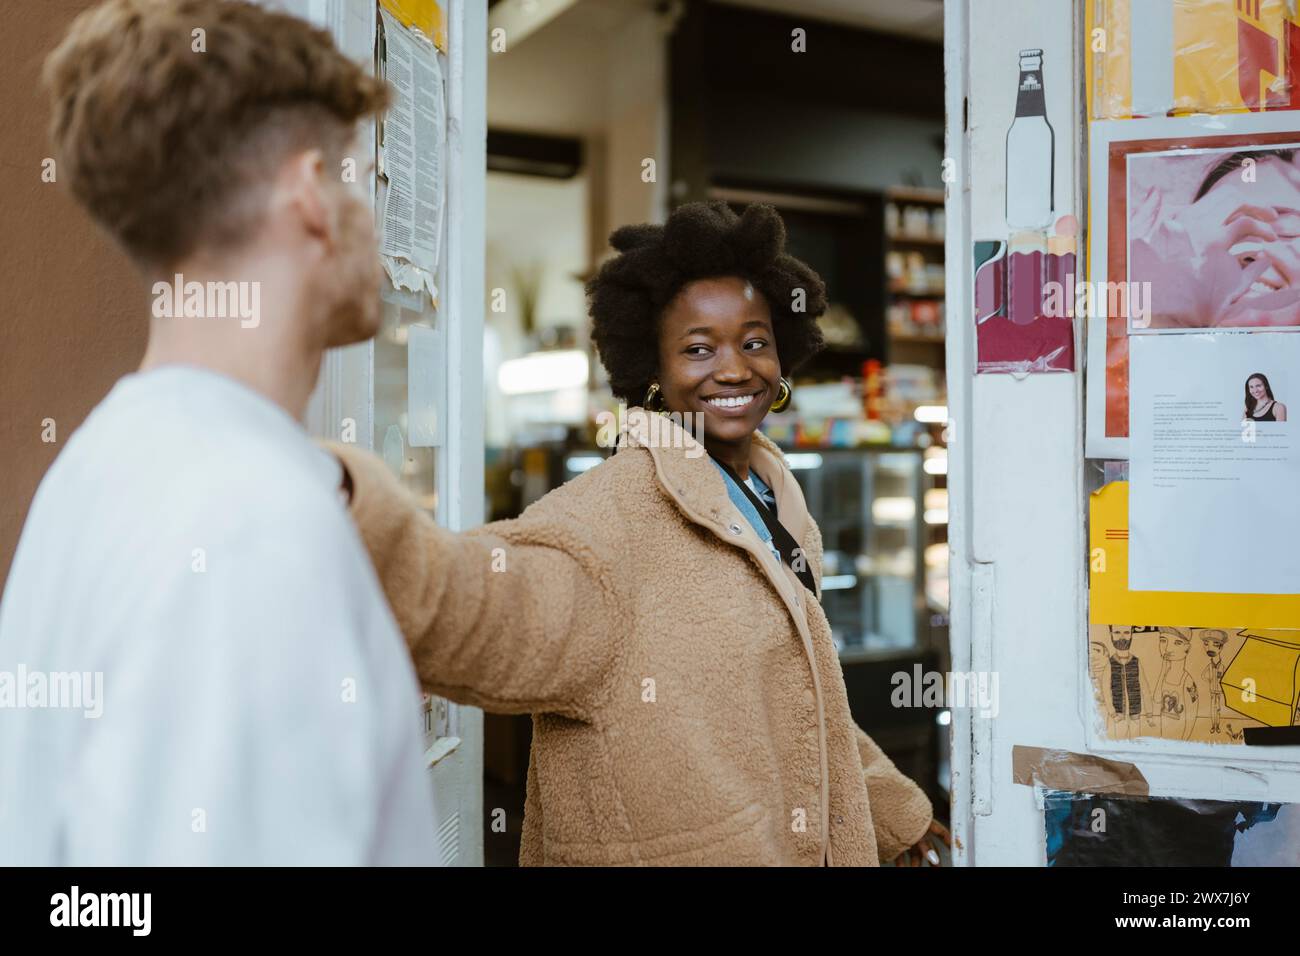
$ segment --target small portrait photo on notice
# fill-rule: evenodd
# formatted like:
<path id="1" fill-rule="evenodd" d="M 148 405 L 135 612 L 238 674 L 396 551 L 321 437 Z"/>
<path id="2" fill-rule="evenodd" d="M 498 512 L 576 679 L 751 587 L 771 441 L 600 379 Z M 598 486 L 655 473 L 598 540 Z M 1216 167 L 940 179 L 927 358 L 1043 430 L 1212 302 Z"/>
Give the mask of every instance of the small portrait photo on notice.
<path id="1" fill-rule="evenodd" d="M 1255 372 L 1246 377 L 1244 389 L 1244 408 L 1243 421 L 1264 422 L 1285 422 L 1287 418 L 1287 406 L 1276 397 L 1268 376 L 1262 372 Z"/>

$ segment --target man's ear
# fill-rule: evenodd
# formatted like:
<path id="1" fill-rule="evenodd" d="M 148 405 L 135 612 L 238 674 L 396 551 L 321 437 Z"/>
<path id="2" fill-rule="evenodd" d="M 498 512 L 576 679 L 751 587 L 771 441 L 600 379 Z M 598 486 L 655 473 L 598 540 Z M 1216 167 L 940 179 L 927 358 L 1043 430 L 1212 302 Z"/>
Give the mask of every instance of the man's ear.
<path id="1" fill-rule="evenodd" d="M 297 214 L 306 232 L 329 243 L 333 242 L 333 226 L 323 190 L 324 180 L 324 164 L 322 152 L 316 148 L 293 155 L 284 168 L 282 181 L 287 190 L 289 205 Z"/>

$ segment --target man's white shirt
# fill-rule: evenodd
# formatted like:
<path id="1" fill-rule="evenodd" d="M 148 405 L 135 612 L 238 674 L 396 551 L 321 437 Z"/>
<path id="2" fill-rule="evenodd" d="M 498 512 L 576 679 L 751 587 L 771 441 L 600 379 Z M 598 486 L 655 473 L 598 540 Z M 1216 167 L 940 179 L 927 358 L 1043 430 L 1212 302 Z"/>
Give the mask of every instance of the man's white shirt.
<path id="1" fill-rule="evenodd" d="M 29 513 L 0 606 L 0 864 L 421 864 L 438 862 L 431 783 L 422 763 L 417 680 L 366 553 L 338 497 L 339 468 L 278 405 L 233 380 L 199 368 L 170 366 L 124 377 L 75 434 L 42 481 Z"/>

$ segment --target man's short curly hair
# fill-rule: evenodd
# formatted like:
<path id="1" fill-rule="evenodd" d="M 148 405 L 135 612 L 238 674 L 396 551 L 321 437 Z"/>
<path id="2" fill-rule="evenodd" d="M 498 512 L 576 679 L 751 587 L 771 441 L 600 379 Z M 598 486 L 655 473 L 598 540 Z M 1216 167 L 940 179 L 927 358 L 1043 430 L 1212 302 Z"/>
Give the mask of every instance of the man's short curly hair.
<path id="1" fill-rule="evenodd" d="M 335 179 L 358 119 L 383 110 L 391 96 L 386 85 L 336 49 L 330 34 L 300 19 L 242 0 L 106 0 L 82 12 L 45 62 L 43 78 L 52 100 L 51 131 L 60 178 L 88 211 L 138 263 L 152 270 L 172 266 L 203 247 L 218 249 L 243 242 L 264 217 L 272 172 L 297 150 L 321 149 Z"/>
<path id="2" fill-rule="evenodd" d="M 658 370 L 658 323 L 663 311 L 689 281 L 733 275 L 748 280 L 764 297 L 769 306 L 783 375 L 790 373 L 824 345 L 816 319 L 827 307 L 824 282 L 808 265 L 784 252 L 785 227 L 777 211 L 770 205 L 752 204 L 739 217 L 724 201 L 684 204 L 673 211 L 664 225 L 640 224 L 621 227 L 611 234 L 610 243 L 619 254 L 606 262 L 586 286 L 593 326 L 592 335 L 615 397 L 639 405 Z"/>

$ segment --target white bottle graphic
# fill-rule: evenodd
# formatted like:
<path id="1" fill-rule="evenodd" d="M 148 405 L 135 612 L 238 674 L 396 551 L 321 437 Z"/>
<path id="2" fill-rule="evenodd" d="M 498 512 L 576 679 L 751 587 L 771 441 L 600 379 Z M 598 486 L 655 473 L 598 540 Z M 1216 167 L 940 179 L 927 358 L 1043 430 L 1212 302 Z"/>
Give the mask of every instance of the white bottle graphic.
<path id="1" fill-rule="evenodd" d="M 1020 74 L 1015 117 L 1007 135 L 1006 188 L 1006 215 L 1008 226 L 1013 230 L 1043 229 L 1051 225 L 1054 202 L 1054 132 L 1046 116 L 1041 49 L 1019 51 Z"/>

